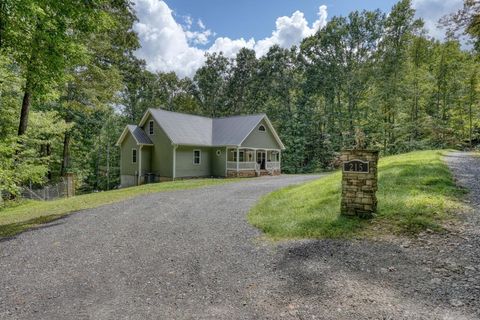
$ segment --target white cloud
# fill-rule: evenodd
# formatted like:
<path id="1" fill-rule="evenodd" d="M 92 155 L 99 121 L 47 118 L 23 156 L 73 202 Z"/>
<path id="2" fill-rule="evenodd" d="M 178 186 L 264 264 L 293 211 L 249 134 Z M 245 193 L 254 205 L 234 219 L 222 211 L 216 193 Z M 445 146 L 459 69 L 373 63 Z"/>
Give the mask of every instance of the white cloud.
<path id="1" fill-rule="evenodd" d="M 206 45 L 209 41 L 210 36 L 213 34 L 210 30 L 204 30 L 202 31 L 185 31 L 186 36 L 188 40 L 194 44 L 198 45 L 198 44 L 202 45 Z"/>
<path id="2" fill-rule="evenodd" d="M 277 18 L 276 25 L 276 29 L 273 31 L 271 36 L 265 39 L 261 40 L 255 45 L 255 49 L 257 56 L 261 56 L 267 53 L 270 47 L 276 44 L 283 48 L 289 48 L 294 45 L 298 45 L 302 39 L 312 35 L 317 31 L 325 26 L 327 21 L 327 7 L 323 4 L 319 9 L 318 15 L 319 17 L 313 24 L 312 28 L 309 27 L 308 22 L 305 18 L 303 13 L 299 11 L 294 12 L 292 16 L 290 17 L 285 16 Z"/>
<path id="3" fill-rule="evenodd" d="M 142 48 L 137 52 L 137 56 L 146 60 L 148 68 L 153 71 L 161 71 L 165 72 L 174 71 L 181 77 L 186 76 L 191 76 L 204 62 L 204 52 L 197 48 L 190 46 L 184 28 L 173 19 L 172 12 L 165 2 L 156 0 L 137 0 L 135 8 L 140 21 L 134 25 L 134 29 L 138 34 L 141 41 Z"/>
<path id="4" fill-rule="evenodd" d="M 255 40 L 252 38 L 247 41 L 242 38 L 233 40 L 227 37 L 220 37 L 215 40 L 214 44 L 208 49 L 208 53 L 219 52 L 223 52 L 224 56 L 230 58 L 234 58 L 239 51 L 243 48 L 254 49 L 255 45 Z"/>
<path id="5" fill-rule="evenodd" d="M 302 12 L 296 11 L 290 16 L 277 17 L 276 26 L 270 37 L 257 41 L 252 38 L 248 40 L 242 39 L 231 39 L 227 37 L 220 37 L 215 40 L 211 47 L 205 50 L 199 49 L 194 45 L 206 45 L 216 34 L 207 28 L 201 19 L 196 20 L 200 30 L 193 30 L 193 19 L 189 16 L 184 16 L 185 27 L 175 21 L 172 11 L 163 0 L 136 0 L 135 7 L 139 22 L 135 24 L 134 30 L 138 33 L 142 47 L 136 53 L 139 58 L 146 59 L 148 70 L 165 72 L 174 71 L 181 77 L 187 76 L 192 77 L 196 70 L 204 64 L 206 52 L 223 52 L 226 57 L 232 58 L 244 47 L 255 50 L 258 57 L 266 54 L 271 46 L 276 44 L 284 48 L 299 44 L 301 40 L 313 34 L 318 30 L 326 25 L 327 15 L 327 7 L 323 5 L 319 7 L 318 18 L 310 27 Z"/>
<path id="6" fill-rule="evenodd" d="M 191 17 L 192 16 L 185 16 L 184 19 L 188 30 L 189 29 L 192 27 L 193 21 Z"/>
<path id="7" fill-rule="evenodd" d="M 445 29 L 439 28 L 438 21 L 444 16 L 451 13 L 458 11 L 463 5 L 463 0 L 413 0 L 412 5 L 416 12 L 416 16 L 423 19 L 425 23 L 425 27 L 429 35 L 438 39 L 443 39 L 445 36 Z"/>

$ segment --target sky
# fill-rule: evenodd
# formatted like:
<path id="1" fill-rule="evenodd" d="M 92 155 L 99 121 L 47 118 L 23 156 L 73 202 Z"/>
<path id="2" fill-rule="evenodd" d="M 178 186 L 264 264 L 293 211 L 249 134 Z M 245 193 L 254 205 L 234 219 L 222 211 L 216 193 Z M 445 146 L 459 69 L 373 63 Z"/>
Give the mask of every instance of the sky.
<path id="1" fill-rule="evenodd" d="M 133 27 L 140 37 L 141 48 L 135 54 L 145 60 L 149 71 L 174 72 L 180 77 L 192 77 L 197 69 L 201 67 L 205 60 L 205 53 L 223 52 L 225 56 L 233 58 L 242 47 L 254 49 L 258 58 L 265 54 L 271 46 L 276 44 L 282 47 L 287 48 L 300 43 L 302 39 L 311 35 L 325 26 L 329 19 L 334 16 L 346 16 L 350 12 L 356 10 L 369 10 L 380 9 L 387 14 L 397 1 L 389 0 L 260 0 L 134 0 L 136 13 L 139 20 Z M 445 31 L 437 27 L 438 21 L 443 15 L 456 11 L 462 6 L 463 0 L 412 0 L 412 5 L 417 11 L 417 17 L 424 19 L 427 32 L 431 36 L 441 40 Z"/>

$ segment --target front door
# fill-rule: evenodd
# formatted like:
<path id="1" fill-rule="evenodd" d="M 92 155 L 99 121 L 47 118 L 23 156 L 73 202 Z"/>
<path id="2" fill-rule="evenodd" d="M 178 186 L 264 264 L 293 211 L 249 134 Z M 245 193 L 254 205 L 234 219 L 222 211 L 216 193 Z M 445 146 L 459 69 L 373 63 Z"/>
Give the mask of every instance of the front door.
<path id="1" fill-rule="evenodd" d="M 257 162 L 260 166 L 261 171 L 266 169 L 266 152 L 264 151 L 258 151 L 257 154 Z"/>

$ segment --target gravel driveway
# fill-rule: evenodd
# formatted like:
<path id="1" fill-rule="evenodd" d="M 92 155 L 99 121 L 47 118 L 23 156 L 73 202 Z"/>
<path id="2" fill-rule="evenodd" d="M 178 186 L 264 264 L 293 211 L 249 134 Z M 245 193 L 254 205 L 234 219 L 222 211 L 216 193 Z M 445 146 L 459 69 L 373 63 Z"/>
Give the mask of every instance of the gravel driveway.
<path id="1" fill-rule="evenodd" d="M 245 215 L 259 196 L 279 187 L 317 178 L 313 176 L 282 176 L 247 180 L 236 183 L 199 189 L 154 194 L 75 214 L 49 225 L 42 229 L 24 233 L 14 239 L 0 242 L 0 319 L 480 319 L 480 246 L 478 210 L 462 216 L 463 222 L 455 226 L 455 231 L 443 235 L 424 233 L 415 239 L 343 240 L 315 240 L 272 243 L 261 238 L 261 234 L 246 222 Z M 472 198 L 480 199 L 479 180 L 461 178 L 476 173 L 463 168 L 480 167 L 480 162 L 461 153 L 447 158 L 461 181 L 473 189 Z"/>

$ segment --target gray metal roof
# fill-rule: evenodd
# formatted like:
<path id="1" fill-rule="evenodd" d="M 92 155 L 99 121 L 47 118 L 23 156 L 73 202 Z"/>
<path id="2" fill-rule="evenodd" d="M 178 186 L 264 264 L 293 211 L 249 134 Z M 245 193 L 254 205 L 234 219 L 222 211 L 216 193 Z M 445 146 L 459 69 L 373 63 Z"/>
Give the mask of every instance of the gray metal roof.
<path id="1" fill-rule="evenodd" d="M 142 126 L 146 120 L 148 113 L 149 112 L 170 139 L 173 144 L 182 145 L 211 146 L 239 146 L 244 140 L 253 130 L 266 116 L 265 114 L 238 116 L 219 118 L 211 118 L 188 114 L 173 112 L 161 109 L 155 109 L 151 108 L 145 115 L 140 124 Z M 283 145 L 276 134 L 274 133 L 278 140 L 283 149 Z"/>
<path id="2" fill-rule="evenodd" d="M 138 144 L 153 145 L 152 141 L 150 139 L 147 135 L 143 130 L 143 129 L 135 125 L 128 125 L 127 127 Z"/>
<path id="3" fill-rule="evenodd" d="M 220 118 L 213 119 L 213 130 L 212 145 L 216 146 L 233 145 L 240 145 L 243 141 L 252 131 L 260 122 L 266 115 L 248 115 L 246 116 L 236 116 L 232 117 Z"/>
<path id="4" fill-rule="evenodd" d="M 160 109 L 149 109 L 153 117 L 165 132 L 172 142 L 172 143 L 182 145 L 200 145 L 211 146 L 212 140 L 212 119 L 200 116 L 172 112 Z"/>

